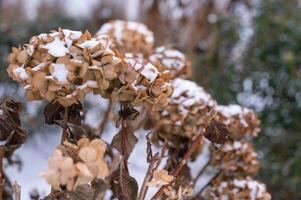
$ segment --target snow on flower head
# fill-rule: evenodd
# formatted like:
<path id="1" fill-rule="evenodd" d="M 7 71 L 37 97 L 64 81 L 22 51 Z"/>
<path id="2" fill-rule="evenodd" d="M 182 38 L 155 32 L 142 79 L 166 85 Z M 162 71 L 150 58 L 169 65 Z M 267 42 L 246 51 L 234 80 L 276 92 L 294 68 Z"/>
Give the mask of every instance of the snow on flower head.
<path id="1" fill-rule="evenodd" d="M 241 139 L 247 136 L 253 136 L 253 137 L 257 136 L 260 130 L 260 121 L 257 116 L 255 112 L 239 105 L 234 105 L 222 106 L 220 105 L 216 107 L 217 114 L 216 118 L 219 122 L 223 123 L 228 126 L 230 138 L 234 140 L 237 139 Z"/>
<path id="2" fill-rule="evenodd" d="M 227 200 L 234 199 L 240 199 L 261 200 L 271 200 L 271 196 L 267 190 L 265 184 L 259 182 L 250 178 L 251 177 L 246 177 L 248 178 L 237 178 L 226 180 L 220 180 L 214 181 L 212 185 L 208 188 L 205 191 L 205 197 L 209 199 L 223 199 Z"/>
<path id="3" fill-rule="evenodd" d="M 153 177 L 151 181 L 147 184 L 150 186 L 153 187 L 161 187 L 161 186 L 170 184 L 174 179 L 175 178 L 171 175 L 168 175 L 168 171 L 164 170 L 155 170 L 153 173 Z"/>
<path id="4" fill-rule="evenodd" d="M 127 21 L 116 20 L 108 23 L 103 24 L 97 33 L 98 34 L 109 34 L 114 40 L 117 46 L 124 52 L 131 52 L 135 53 L 140 52 L 146 53 L 151 51 L 154 45 L 154 39 L 152 31 L 151 31 L 143 24 L 137 22 Z"/>
<path id="5" fill-rule="evenodd" d="M 220 168 L 223 172 L 226 175 L 230 175 L 249 174 L 249 175 L 257 173 L 259 168 L 259 161 L 257 157 L 257 155 L 253 147 L 252 143 L 244 141 L 228 141 L 218 150 L 217 150 L 213 148 L 211 149 L 212 155 L 212 159 L 211 163 L 215 166 Z"/>
<path id="6" fill-rule="evenodd" d="M 148 57 L 149 61 L 154 64 L 158 64 L 163 66 L 167 69 L 170 70 L 173 75 L 173 77 L 183 77 L 185 78 L 190 76 L 191 72 L 191 63 L 183 53 L 175 49 L 169 48 L 163 46 L 155 49 Z"/>
<path id="7" fill-rule="evenodd" d="M 103 90 L 107 89 L 109 84 L 110 78 L 106 77 L 107 73 L 103 66 L 114 68 L 120 61 L 110 47 L 111 41 L 107 35 L 92 37 L 89 32 L 73 31 L 66 29 L 58 29 L 58 31 L 54 31 L 48 34 L 45 33 L 32 37 L 29 43 L 25 44 L 23 48 L 13 48 L 13 52 L 9 56 L 9 66 L 7 70 L 9 76 L 23 85 L 26 90 L 28 100 L 33 100 L 46 99 L 50 101 L 56 100 L 64 106 L 67 107 L 84 99 L 86 93 L 93 91 L 97 93 L 99 88 Z"/>
<path id="8" fill-rule="evenodd" d="M 215 100 L 203 88 L 199 86 L 195 83 L 191 81 L 180 78 L 176 78 L 178 79 L 173 80 L 171 84 L 174 89 L 173 93 L 168 100 L 168 106 L 158 113 L 151 113 L 150 120 L 146 123 L 155 125 L 155 133 L 160 134 L 160 137 L 164 137 L 169 139 L 175 146 L 178 140 L 176 139 L 179 135 L 181 137 L 180 142 L 184 138 L 192 139 L 195 135 L 200 134 L 200 131 L 208 125 L 208 120 L 212 117 L 216 104 Z M 152 127 L 145 127 L 148 128 L 154 128 Z"/>

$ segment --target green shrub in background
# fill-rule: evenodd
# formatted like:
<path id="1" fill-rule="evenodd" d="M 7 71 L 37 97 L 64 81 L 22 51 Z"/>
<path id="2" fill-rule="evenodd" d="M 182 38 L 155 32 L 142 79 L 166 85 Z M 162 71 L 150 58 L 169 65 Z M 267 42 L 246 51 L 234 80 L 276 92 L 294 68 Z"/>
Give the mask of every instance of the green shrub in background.
<path id="1" fill-rule="evenodd" d="M 267 184 L 273 195 L 273 199 L 301 199 L 301 101 L 301 13 L 297 1 L 289 0 L 265 0 L 261 2 L 258 13 L 253 22 L 254 33 L 247 46 L 239 66 L 236 61 L 231 61 L 230 57 L 230 53 L 233 48 L 232 44 L 237 42 L 236 34 L 238 29 L 233 18 L 222 19 L 221 23 L 217 23 L 215 28 L 214 45 L 210 51 L 205 53 L 201 53 L 195 69 L 196 73 L 194 78 L 199 80 L 200 83 L 209 88 L 218 101 L 222 103 L 229 103 L 237 101 L 249 107 L 256 108 L 262 121 L 262 135 L 257 140 L 256 147 L 262 152 L 261 171 L 260 176 Z"/>

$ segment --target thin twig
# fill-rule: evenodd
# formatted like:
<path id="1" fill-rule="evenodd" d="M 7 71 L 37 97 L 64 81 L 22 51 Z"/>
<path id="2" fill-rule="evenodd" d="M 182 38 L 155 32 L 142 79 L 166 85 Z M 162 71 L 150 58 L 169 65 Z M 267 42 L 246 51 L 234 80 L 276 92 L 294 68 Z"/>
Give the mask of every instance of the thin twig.
<path id="1" fill-rule="evenodd" d="M 12 185 L 14 193 L 14 199 L 17 200 L 21 200 L 21 186 L 15 181 L 13 185 Z"/>
<path id="2" fill-rule="evenodd" d="M 5 177 L 3 173 L 3 159 L 5 154 L 5 150 L 1 147 L 0 148 L 0 200 L 4 199 L 3 198 L 3 195 L 5 182 L 4 176 Z"/>
<path id="3" fill-rule="evenodd" d="M 150 181 L 152 174 L 154 168 L 157 161 L 156 159 L 153 159 L 150 163 L 149 165 L 145 176 L 144 179 L 139 195 L 138 200 L 144 200 L 148 189 L 147 183 Z M 156 158 L 156 155 L 155 156 Z"/>
<path id="4" fill-rule="evenodd" d="M 109 119 L 110 113 L 112 109 L 113 105 L 113 102 L 111 98 L 109 101 L 109 103 L 105 112 L 104 115 L 102 122 L 99 124 L 98 129 L 97 131 L 100 136 L 103 132 Z"/>
<path id="5" fill-rule="evenodd" d="M 177 176 L 182 169 L 187 163 L 189 159 L 193 153 L 203 141 L 203 131 L 201 131 L 201 132 L 193 142 L 190 147 L 185 154 L 183 158 L 180 163 L 179 162 L 175 169 L 172 173 L 171 175 L 176 176 Z M 163 185 L 151 199 L 154 200 L 158 199 L 162 194 L 164 190 L 168 185 Z"/>
<path id="6" fill-rule="evenodd" d="M 211 185 L 214 180 L 220 175 L 221 171 L 220 171 L 212 177 L 205 186 L 202 187 L 204 188 L 200 188 L 202 189 L 198 192 L 196 194 L 191 200 L 197 200 L 201 199 L 199 198 L 205 189 L 210 185 Z"/>
<path id="7" fill-rule="evenodd" d="M 127 160 L 128 162 L 127 147 L 128 146 L 126 146 L 128 142 L 128 133 L 126 129 L 128 125 L 128 120 L 124 120 L 122 119 L 121 141 L 121 145 L 123 161 L 125 169 L 128 171 Z"/>
<path id="8" fill-rule="evenodd" d="M 65 107 L 64 113 L 63 124 L 63 131 L 61 141 L 62 144 L 67 138 L 67 136 L 68 130 L 67 132 L 68 122 L 68 107 Z"/>
<path id="9" fill-rule="evenodd" d="M 211 163 L 211 159 L 209 159 L 204 166 L 197 175 L 194 179 L 193 181 L 193 185 L 195 185 L 200 176 L 202 175 L 210 164 Z"/>

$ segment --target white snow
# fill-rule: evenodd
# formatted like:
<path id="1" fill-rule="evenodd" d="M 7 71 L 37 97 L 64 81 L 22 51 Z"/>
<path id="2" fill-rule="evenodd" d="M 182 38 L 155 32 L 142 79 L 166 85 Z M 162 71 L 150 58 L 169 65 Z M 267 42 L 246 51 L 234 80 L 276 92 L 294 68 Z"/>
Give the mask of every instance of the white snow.
<path id="1" fill-rule="evenodd" d="M 183 61 L 170 58 L 166 58 L 162 60 L 162 64 L 167 67 L 171 68 L 175 68 L 181 70 L 185 65 L 185 63 Z"/>
<path id="2" fill-rule="evenodd" d="M 145 36 L 145 38 L 146 42 L 152 44 L 154 41 L 153 33 L 143 24 L 137 23 L 138 22 L 129 21 L 125 22 L 120 20 L 116 20 L 112 23 L 106 23 L 102 25 L 102 26 L 97 33 L 97 34 L 101 34 L 108 33 L 113 29 L 114 29 L 114 36 L 117 41 L 117 42 L 121 42 L 123 37 L 123 33 L 124 29 L 128 29 L 134 31 L 136 31 L 141 34 Z"/>
<path id="3" fill-rule="evenodd" d="M 195 82 L 179 78 L 176 78 L 172 83 L 174 90 L 170 101 L 173 103 L 178 103 L 186 107 L 192 106 L 198 102 L 202 101 L 209 106 L 214 106 L 216 103 L 211 97 L 208 93 L 206 93 L 204 89 L 196 84 Z M 181 95 L 186 94 L 186 97 Z"/>
<path id="4" fill-rule="evenodd" d="M 72 41 L 73 40 L 79 39 L 82 34 L 82 32 L 80 31 L 74 31 L 67 29 L 62 29 L 63 34 L 64 32 L 65 37 L 69 37 Z"/>
<path id="5" fill-rule="evenodd" d="M 59 39 L 60 38 L 55 37 L 54 41 L 51 42 L 45 45 L 40 45 L 40 48 L 43 48 L 48 49 L 48 53 L 55 57 L 60 57 L 64 56 L 69 52 L 68 48 L 65 47 L 65 44 L 67 44 Z"/>
<path id="6" fill-rule="evenodd" d="M 167 49 L 169 50 L 164 51 L 164 54 L 168 57 L 177 57 L 184 60 L 185 59 L 185 55 L 181 52 L 177 50 L 171 49 Z"/>
<path id="7" fill-rule="evenodd" d="M 13 70 L 13 72 L 15 76 L 19 76 L 22 80 L 27 80 L 28 76 L 29 77 L 25 70 L 24 65 L 23 65 L 19 67 L 18 67 Z"/>
<path id="8" fill-rule="evenodd" d="M 231 117 L 237 115 L 243 115 L 249 112 L 253 112 L 251 110 L 246 108 L 239 105 L 233 105 L 223 106 L 219 105 L 216 107 L 216 111 L 219 112 L 226 117 Z"/>
<path id="9" fill-rule="evenodd" d="M 154 66 L 150 63 L 149 63 L 147 64 L 146 64 L 141 72 L 141 76 L 142 75 L 146 78 L 151 82 L 153 82 L 157 77 L 159 73 L 156 67 Z"/>
<path id="10" fill-rule="evenodd" d="M 87 40 L 82 43 L 78 44 L 78 46 L 82 48 L 86 48 L 90 49 L 95 47 L 96 46 L 100 43 L 100 41 L 94 40 Z"/>
<path id="11" fill-rule="evenodd" d="M 77 87 L 81 90 L 84 89 L 87 87 L 92 87 L 93 88 L 98 87 L 98 86 L 97 82 L 92 80 L 90 80 L 86 81 L 83 85 Z"/>
<path id="12" fill-rule="evenodd" d="M 46 63 L 41 63 L 37 65 L 31 69 L 33 71 L 37 71 L 42 69 L 48 64 Z"/>
<path id="13" fill-rule="evenodd" d="M 53 63 L 51 64 L 54 68 L 53 72 L 51 74 L 53 77 L 57 79 L 57 81 L 62 83 L 63 82 L 67 82 L 68 69 L 67 71 L 65 64 L 57 64 Z"/>

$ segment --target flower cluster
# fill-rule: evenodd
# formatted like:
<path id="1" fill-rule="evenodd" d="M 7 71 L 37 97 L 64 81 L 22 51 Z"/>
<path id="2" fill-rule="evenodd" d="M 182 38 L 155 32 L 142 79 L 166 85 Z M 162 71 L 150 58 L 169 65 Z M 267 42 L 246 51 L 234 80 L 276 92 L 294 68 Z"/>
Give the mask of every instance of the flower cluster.
<path id="1" fill-rule="evenodd" d="M 191 81 L 182 79 L 183 78 L 177 78 L 171 83 L 174 88 L 174 92 L 168 101 L 168 106 L 158 113 L 152 113 L 150 117 L 150 121 L 155 125 L 156 123 L 155 132 L 160 134 L 162 138 L 163 137 L 172 137 L 175 135 L 186 138 L 191 139 L 195 136 L 200 133 L 202 129 L 206 127 L 208 121 L 212 116 L 216 103 L 214 99 L 203 88 L 199 86 L 195 83 Z"/>
<path id="2" fill-rule="evenodd" d="M 257 136 L 260 131 L 260 120 L 258 119 L 256 114 L 251 110 L 238 105 L 235 105 L 221 106 L 220 105 L 216 107 L 217 117 L 216 115 L 216 120 L 228 126 L 229 132 L 229 137 L 233 140 L 241 139 L 247 136 L 249 136 L 253 137 Z"/>
<path id="3" fill-rule="evenodd" d="M 259 168 L 259 163 L 256 152 L 254 150 L 252 143 L 244 141 L 228 141 L 218 150 L 216 150 L 212 148 L 212 165 L 219 167 L 224 173 L 225 175 L 250 174 L 256 174 Z"/>
<path id="4" fill-rule="evenodd" d="M 87 30 L 85 33 L 78 31 L 71 31 L 67 29 L 60 29 L 49 34 L 42 34 L 32 37 L 29 43 L 22 48 L 13 48 L 13 52 L 9 56 L 9 66 L 7 70 L 10 77 L 24 85 L 24 89 L 27 90 L 27 99 L 32 100 L 47 99 L 49 102 L 55 100 L 66 107 L 84 99 L 86 93 L 90 92 L 99 93 L 103 90 L 107 90 L 112 80 L 117 77 L 115 66 L 120 63 L 120 59 L 116 55 L 110 47 L 111 42 L 108 36 L 102 35 L 93 38 Z"/>
<path id="5" fill-rule="evenodd" d="M 165 68 L 159 68 L 143 59 L 127 54 L 123 55 L 116 49 L 112 50 L 112 40 L 107 34 L 99 34 L 94 37 L 88 32 L 72 31 L 65 29 L 60 29 L 49 34 L 41 34 L 32 38 L 29 43 L 22 48 L 13 48 L 13 52 L 9 56 L 9 66 L 7 70 L 9 76 L 23 85 L 29 100 L 47 99 L 49 101 L 57 101 L 63 106 L 68 107 L 84 99 L 87 92 L 92 92 L 95 94 L 99 94 L 105 98 L 111 98 L 118 101 L 132 102 L 133 105 L 144 105 L 154 110 L 160 110 L 167 105 L 167 99 L 173 90 L 168 82 L 171 77 L 170 72 Z"/>
<path id="6" fill-rule="evenodd" d="M 106 150 L 106 144 L 100 139 L 96 139 L 90 140 L 86 138 L 81 138 L 76 145 L 66 142 L 58 147 L 48 161 L 49 169 L 41 174 L 46 180 L 55 190 L 59 190 L 60 186 L 64 186 L 70 191 L 76 189 L 76 187 L 80 185 L 84 185 L 90 183 L 96 179 L 102 179 L 108 175 L 109 171 L 108 166 L 104 159 L 104 154 Z"/>
<path id="7" fill-rule="evenodd" d="M 213 183 L 210 187 L 206 189 L 205 194 L 206 192 L 206 199 L 222 200 L 228 200 L 232 199 L 237 200 L 241 199 L 258 200 L 270 200 L 271 196 L 267 191 L 265 184 L 256 181 L 248 177 L 246 178 L 238 178 L 227 180 L 218 180 L 214 182 Z"/>
<path id="8" fill-rule="evenodd" d="M 140 53 L 146 53 L 151 52 L 154 46 L 154 41 L 153 32 L 148 29 L 145 25 L 140 23 L 128 21 L 115 20 L 108 23 L 103 24 L 102 26 L 97 33 L 98 34 L 109 34 L 110 37 L 114 38 L 114 40 L 117 46 L 122 52 L 127 53 L 125 52 Z"/>
<path id="9" fill-rule="evenodd" d="M 160 70 L 152 64 L 131 54 L 127 54 L 122 58 L 122 62 L 123 68 L 121 74 L 120 72 L 119 80 L 123 85 L 117 90 L 112 91 L 112 97 L 120 101 L 126 101 L 131 102 L 135 107 L 142 104 L 147 107 L 151 107 L 153 111 L 162 110 L 167 104 L 167 98 L 171 95 L 172 91 L 172 86 L 168 83 L 171 76 L 168 70 Z"/>
<path id="10" fill-rule="evenodd" d="M 164 189 L 164 193 L 167 197 L 166 196 L 166 200 L 182 200 L 189 199 L 190 195 L 191 197 L 193 193 L 193 186 L 192 182 L 187 180 L 187 178 L 183 177 L 182 178 L 178 178 Z"/>
<path id="11" fill-rule="evenodd" d="M 190 76 L 191 72 L 191 64 L 184 54 L 179 51 L 175 49 L 169 48 L 163 46 L 157 48 L 149 55 L 148 60 L 152 63 L 156 65 L 160 65 L 163 66 L 172 72 L 173 77 L 181 77 L 186 78 Z"/>
<path id="12" fill-rule="evenodd" d="M 170 184 L 174 179 L 175 178 L 171 175 L 168 175 L 168 171 L 164 170 L 155 170 L 152 175 L 153 175 L 153 176 L 152 180 L 148 183 L 148 186 L 153 187 L 161 187 L 161 186 Z"/>

